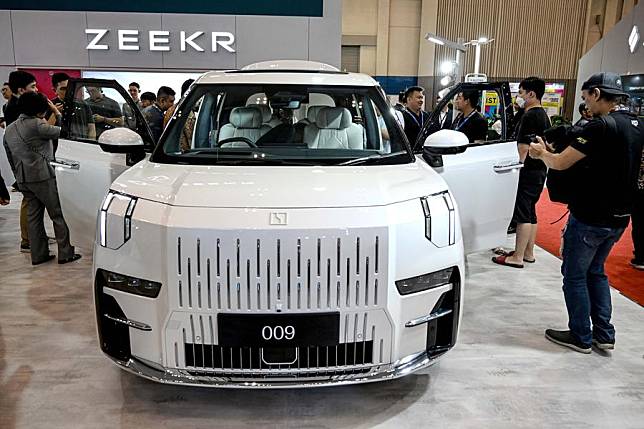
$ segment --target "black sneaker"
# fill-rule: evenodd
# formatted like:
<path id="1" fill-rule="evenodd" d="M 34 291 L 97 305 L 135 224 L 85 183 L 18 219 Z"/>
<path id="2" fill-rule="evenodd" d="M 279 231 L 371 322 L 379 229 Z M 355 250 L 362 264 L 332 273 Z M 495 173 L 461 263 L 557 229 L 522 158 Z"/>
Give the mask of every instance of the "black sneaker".
<path id="1" fill-rule="evenodd" d="M 32 261 L 32 265 L 36 266 L 50 261 L 54 259 L 56 256 L 52 254 L 49 254 L 45 259 L 38 261 Z"/>
<path id="2" fill-rule="evenodd" d="M 82 255 L 78 254 L 74 254 L 72 257 L 64 259 L 58 260 L 58 264 L 64 264 L 68 263 L 73 262 L 80 259 Z"/>
<path id="3" fill-rule="evenodd" d="M 644 270 L 644 260 L 640 260 L 633 258 L 630 262 L 631 266 L 632 266 L 636 269 L 640 270 Z"/>
<path id="4" fill-rule="evenodd" d="M 594 338 L 593 339 L 591 344 L 601 350 L 613 350 L 615 346 L 615 340 L 609 341 L 600 341 Z"/>
<path id="5" fill-rule="evenodd" d="M 578 340 L 573 336 L 569 330 L 565 331 L 560 331 L 552 329 L 547 329 L 545 332 L 545 337 L 549 340 L 555 343 L 572 349 L 578 352 L 586 354 L 591 354 L 591 345 L 585 345 Z"/>

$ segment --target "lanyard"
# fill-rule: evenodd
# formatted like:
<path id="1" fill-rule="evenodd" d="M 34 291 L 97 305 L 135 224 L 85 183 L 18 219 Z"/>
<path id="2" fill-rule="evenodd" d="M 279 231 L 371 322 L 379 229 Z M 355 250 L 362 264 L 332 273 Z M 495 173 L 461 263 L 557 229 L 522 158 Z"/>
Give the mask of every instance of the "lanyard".
<path id="1" fill-rule="evenodd" d="M 454 129 L 454 130 L 459 131 L 465 124 L 477 111 L 475 110 L 473 110 L 468 116 L 459 120 L 457 125 Z"/>
<path id="2" fill-rule="evenodd" d="M 419 127 L 421 129 L 423 128 L 424 118 L 422 109 L 420 112 L 420 123 L 418 120 L 415 114 L 408 109 L 406 109 L 407 113 L 409 113 L 415 122 Z"/>

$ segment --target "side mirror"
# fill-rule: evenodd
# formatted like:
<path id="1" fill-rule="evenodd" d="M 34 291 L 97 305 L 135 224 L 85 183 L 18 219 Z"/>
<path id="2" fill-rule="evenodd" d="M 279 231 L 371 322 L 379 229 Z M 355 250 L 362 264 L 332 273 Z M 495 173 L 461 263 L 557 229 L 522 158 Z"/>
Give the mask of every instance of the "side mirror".
<path id="1" fill-rule="evenodd" d="M 131 153 L 144 148 L 144 142 L 140 135 L 131 129 L 124 127 L 120 127 L 104 131 L 98 138 L 98 142 L 103 151 L 113 153 Z"/>
<path id="2" fill-rule="evenodd" d="M 430 135 L 424 142 L 423 152 L 432 155 L 445 155 L 462 153 L 466 150 L 469 144 L 469 141 L 466 135 L 461 132 L 452 130 L 440 130 Z"/>

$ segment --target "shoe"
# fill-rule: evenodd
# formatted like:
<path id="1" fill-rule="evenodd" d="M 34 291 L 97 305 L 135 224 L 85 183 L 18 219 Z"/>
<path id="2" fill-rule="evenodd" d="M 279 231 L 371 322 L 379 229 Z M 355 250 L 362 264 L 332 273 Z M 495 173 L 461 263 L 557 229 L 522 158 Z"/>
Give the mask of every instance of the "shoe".
<path id="1" fill-rule="evenodd" d="M 506 261 L 507 257 L 508 256 L 494 256 L 496 257 L 492 257 L 492 262 L 493 262 L 497 264 L 506 266 L 514 268 L 518 268 L 520 269 L 524 268 L 524 264 L 519 264 L 511 263 Z"/>
<path id="2" fill-rule="evenodd" d="M 575 338 L 570 331 L 560 331 L 552 329 L 547 329 L 545 332 L 545 337 L 549 340 L 555 343 L 574 350 L 581 353 L 586 354 L 591 354 L 591 345 L 585 345 Z"/>
<path id="3" fill-rule="evenodd" d="M 73 262 L 80 259 L 82 256 L 79 254 L 74 254 L 72 257 L 64 259 L 58 261 L 58 264 L 64 264 L 68 263 Z"/>
<path id="4" fill-rule="evenodd" d="M 51 254 L 44 259 L 36 262 L 32 261 L 32 265 L 39 265 L 47 262 L 50 261 L 56 257 L 55 255 Z"/>
<path id="5" fill-rule="evenodd" d="M 638 270 L 644 270 L 644 260 L 638 260 L 634 258 L 630 262 L 631 266 Z"/>
<path id="6" fill-rule="evenodd" d="M 614 350 L 615 346 L 615 340 L 609 341 L 600 341 L 593 338 L 592 343 L 592 345 L 601 350 Z"/>
<path id="7" fill-rule="evenodd" d="M 30 244 L 21 244 L 20 247 L 20 252 L 23 253 L 30 253 Z"/>

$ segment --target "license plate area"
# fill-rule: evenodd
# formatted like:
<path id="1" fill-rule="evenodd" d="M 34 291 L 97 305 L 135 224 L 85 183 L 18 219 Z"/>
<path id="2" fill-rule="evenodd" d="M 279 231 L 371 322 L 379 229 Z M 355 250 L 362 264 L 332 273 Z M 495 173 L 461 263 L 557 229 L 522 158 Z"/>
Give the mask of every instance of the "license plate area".
<path id="1" fill-rule="evenodd" d="M 231 347 L 257 347 L 270 349 L 279 348 L 292 348 L 303 346 L 334 346 L 339 344 L 339 333 L 340 317 L 339 312 L 330 312 L 328 313 L 304 314 L 251 314 L 245 315 L 222 313 L 217 314 L 218 342 L 220 346 Z M 271 352 L 271 358 L 288 360 L 291 356 L 277 356 L 278 352 Z"/>

